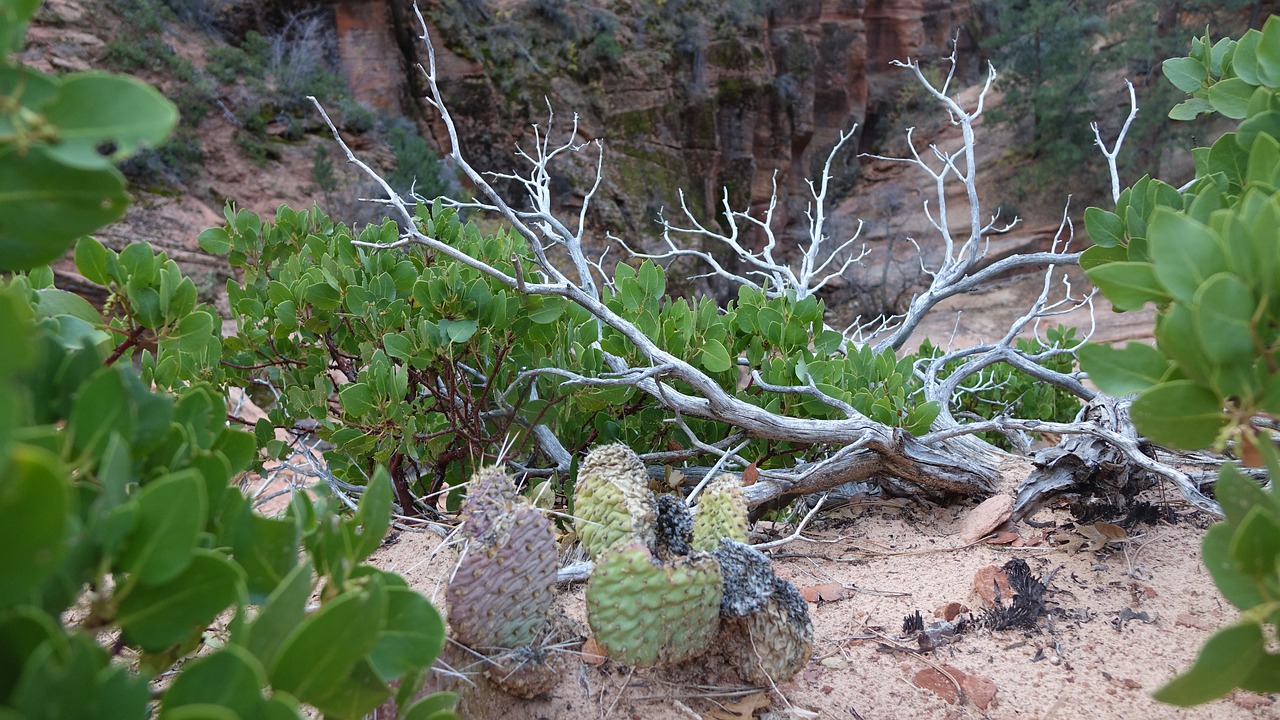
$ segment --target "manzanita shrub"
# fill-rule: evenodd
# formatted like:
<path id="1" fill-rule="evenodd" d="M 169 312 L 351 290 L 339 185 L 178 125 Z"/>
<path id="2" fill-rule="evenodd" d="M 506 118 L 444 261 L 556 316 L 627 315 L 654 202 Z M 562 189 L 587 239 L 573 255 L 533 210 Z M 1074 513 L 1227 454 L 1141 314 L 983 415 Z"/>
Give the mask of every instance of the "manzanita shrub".
<path id="1" fill-rule="evenodd" d="M 433 606 L 398 577 L 363 562 L 382 543 L 393 505 L 388 473 L 375 468 L 353 517 L 323 495 L 296 494 L 283 518 L 254 514 L 236 479 L 258 461 L 255 435 L 228 427 L 221 369 L 222 345 L 216 313 L 197 303 L 195 287 L 168 258 L 139 243 L 117 254 L 86 238 L 76 248 L 81 273 L 110 289 L 106 320 L 86 301 L 52 287 L 53 274 L 41 264 L 57 257 L 80 235 L 120 216 L 125 206 L 124 181 L 109 163 L 164 138 L 173 126 L 174 107 L 151 88 L 130 78 L 98 74 L 44 75 L 8 61 L 37 2 L 0 5 L 0 268 L 20 271 L 0 283 L 0 494 L 0 714 L 5 718 L 299 718 L 305 704 L 331 717 L 360 718 L 395 693 L 403 718 L 451 718 L 453 697 L 441 694 L 410 702 L 443 644 L 443 622 Z"/>
<path id="2" fill-rule="evenodd" d="M 1121 194 L 1114 212 L 1091 207 L 1086 213 L 1087 230 L 1095 245 L 1084 252 L 1080 264 L 1119 310 L 1133 310 L 1151 302 L 1157 307 L 1156 346 L 1132 343 L 1121 349 L 1091 344 L 1079 351 L 1082 366 L 1101 389 L 1115 396 L 1136 393 L 1131 415 L 1138 428 L 1153 441 L 1179 448 L 1235 449 L 1247 465 L 1266 466 L 1273 482 L 1280 474 L 1272 434 L 1264 420 L 1280 417 L 1280 92 L 1280 17 L 1270 17 L 1262 31 L 1251 30 L 1238 40 L 1194 39 L 1190 56 L 1165 61 L 1164 75 L 1192 97 L 1171 110 L 1170 118 L 1185 119 L 1214 112 L 1242 122 L 1207 148 L 1194 149 L 1196 179 L 1182 191 L 1156 179 L 1143 178 Z M 1280 498 L 1229 465 L 1222 470 L 1215 489 L 1227 520 L 1209 529 L 1203 544 L 1203 559 L 1226 599 L 1242 611 L 1238 622 L 1211 637 L 1193 668 L 1156 693 L 1158 699 L 1183 706 L 1206 702 L 1237 687 L 1260 692 L 1280 692 L 1280 656 L 1268 649 L 1280 620 Z"/>
<path id="3" fill-rule="evenodd" d="M 588 385 L 580 380 L 607 375 L 606 353 L 640 364 L 637 349 L 617 331 L 600 325 L 582 308 L 557 297 L 529 296 L 507 287 L 468 264 L 434 254 L 420 245 L 397 245 L 397 225 L 366 226 L 358 235 L 315 209 L 303 213 L 281 206 L 271 224 L 247 211 L 227 207 L 227 225 L 200 234 L 203 249 L 226 256 L 239 275 L 226 286 L 238 334 L 224 341 L 222 370 L 236 385 L 272 387 L 274 400 L 257 431 L 264 446 L 279 451 L 273 428 L 313 423 L 317 434 L 335 447 L 325 455 L 336 478 L 362 486 L 376 463 L 389 467 L 404 512 L 413 512 L 418 498 L 459 484 L 510 435 L 517 458 L 530 450 L 529 427 L 547 425 L 572 455 L 609 441 L 654 451 L 687 446 L 689 441 L 654 399 L 627 385 Z M 619 263 L 601 299 L 667 351 L 697 363 L 730 392 L 773 411 L 804 417 L 839 417 L 842 411 L 811 396 L 770 390 L 806 382 L 879 422 L 921 434 L 938 414 L 937 404 L 921 401 L 910 359 L 857 347 L 823 325 L 824 304 L 816 298 L 769 297 L 747 286 L 723 310 L 706 298 L 692 300 L 668 295 L 663 269 L 647 260 L 637 268 Z M 526 240 L 502 230 L 486 235 L 439 202 L 417 208 L 419 229 L 510 275 L 533 277 L 536 269 Z M 759 439 L 747 452 L 761 458 L 761 468 L 789 461 L 802 449 Z M 722 440 L 733 431 L 727 426 L 689 418 L 688 423 L 706 443 Z M 742 356 L 761 369 L 760 382 L 741 377 L 735 358 Z"/>

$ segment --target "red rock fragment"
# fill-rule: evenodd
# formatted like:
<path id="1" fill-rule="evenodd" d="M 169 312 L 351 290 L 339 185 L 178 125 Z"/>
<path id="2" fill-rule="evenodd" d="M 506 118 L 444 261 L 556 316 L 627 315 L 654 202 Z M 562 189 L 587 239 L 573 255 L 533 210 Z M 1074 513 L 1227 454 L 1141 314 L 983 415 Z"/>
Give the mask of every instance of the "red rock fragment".
<path id="1" fill-rule="evenodd" d="M 960 534 L 961 541 L 966 544 L 975 542 L 994 531 L 1012 517 L 1014 498 L 1008 495 L 998 494 L 987 499 L 969 511 L 962 524 Z"/>
<path id="2" fill-rule="evenodd" d="M 949 622 L 954 621 L 957 616 L 962 613 L 968 612 L 968 608 L 964 605 L 958 602 L 952 601 L 939 606 L 934 612 L 934 616 Z"/>
<path id="3" fill-rule="evenodd" d="M 989 678 L 976 675 L 966 675 L 960 682 L 962 688 L 969 699 L 978 708 L 985 711 L 995 703 L 998 689 L 995 683 Z"/>
<path id="4" fill-rule="evenodd" d="M 998 586 L 999 597 L 1006 602 L 1012 599 L 1014 594 L 1005 573 L 998 567 L 993 565 L 981 568 L 975 573 L 974 588 L 977 594 L 987 606 L 996 606 L 996 595 Z"/>
<path id="5" fill-rule="evenodd" d="M 915 686 L 933 692 L 950 704 L 955 704 L 959 698 L 959 692 L 955 684 L 939 670 L 933 667 L 927 667 L 915 673 L 912 682 Z M 958 671 L 953 668 L 943 665 L 954 678 Z"/>

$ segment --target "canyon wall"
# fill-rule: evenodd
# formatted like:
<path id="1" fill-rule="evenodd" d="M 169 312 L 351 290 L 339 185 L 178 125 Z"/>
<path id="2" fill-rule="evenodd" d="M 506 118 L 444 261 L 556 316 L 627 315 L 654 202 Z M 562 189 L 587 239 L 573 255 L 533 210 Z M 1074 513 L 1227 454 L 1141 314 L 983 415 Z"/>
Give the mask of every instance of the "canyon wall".
<path id="1" fill-rule="evenodd" d="M 532 143 L 531 124 L 546 128 L 547 101 L 556 111 L 556 130 L 565 134 L 578 113 L 578 141 L 605 139 L 604 179 L 592 219 L 595 230 L 614 232 L 644 246 L 658 234 L 653 218 L 664 207 L 668 218 L 677 218 L 680 189 L 700 221 L 714 222 L 724 188 L 734 208 L 765 206 L 777 181 L 781 219 L 795 233 L 804 221 L 809 178 L 817 174 L 840 133 L 859 127 L 834 169 L 836 193 L 846 193 L 858 175 L 856 154 L 868 116 L 886 112 L 907 77 L 890 59 L 945 57 L 957 32 L 964 55 L 969 3 L 943 0 L 794 0 L 755 10 L 750 3 L 593 1 L 573 4 L 448 0 L 423 6 L 436 44 L 442 88 L 458 125 L 464 150 L 480 169 L 511 170 L 515 145 Z M 405 70 L 427 60 L 416 19 L 400 0 L 338 0 L 334 5 L 343 72 L 356 98 L 381 109 L 398 102 L 440 143 L 445 137 L 433 111 L 420 102 L 421 75 Z M 576 208 L 594 177 L 594 153 L 585 153 L 555 170 L 554 189 L 562 209 Z"/>

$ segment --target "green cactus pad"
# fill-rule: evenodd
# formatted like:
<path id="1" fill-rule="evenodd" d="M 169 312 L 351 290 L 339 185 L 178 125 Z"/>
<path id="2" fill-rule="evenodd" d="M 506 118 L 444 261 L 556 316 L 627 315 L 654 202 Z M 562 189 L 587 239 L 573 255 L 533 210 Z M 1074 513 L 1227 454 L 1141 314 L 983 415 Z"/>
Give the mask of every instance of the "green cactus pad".
<path id="1" fill-rule="evenodd" d="M 588 583 L 586 594 L 588 621 L 596 640 L 610 658 L 629 665 L 644 667 L 683 661 L 703 654 L 718 631 L 721 581 L 717 564 L 710 556 L 698 555 L 678 559 L 668 564 L 655 564 L 649 549 L 637 542 L 611 550 L 601 557 Z"/>
<path id="2" fill-rule="evenodd" d="M 497 536 L 502 532 L 497 526 L 510 517 L 518 502 L 518 494 L 513 480 L 505 470 L 497 466 L 490 466 L 478 470 L 469 481 L 466 500 L 461 507 L 459 516 L 462 521 L 460 531 L 469 539 L 491 544 L 497 541 Z"/>
<path id="3" fill-rule="evenodd" d="M 748 510 L 737 478 L 727 474 L 721 474 L 712 481 L 701 496 L 695 509 L 692 545 L 694 549 L 709 552 L 719 547 L 721 539 L 725 538 L 738 542 L 747 542 Z"/>
<path id="4" fill-rule="evenodd" d="M 731 664 L 738 668 L 744 679 L 749 682 L 762 685 L 782 683 L 791 678 L 808 663 L 812 652 L 813 628 L 805 601 L 793 585 L 786 580 L 776 579 L 772 594 L 762 608 L 743 617 L 729 617 L 724 619 L 720 636 L 717 641 L 720 651 Z"/>
<path id="5" fill-rule="evenodd" d="M 648 487 L 643 465 L 633 451 L 622 445 L 614 444 L 597 448 L 587 455 L 580 468 L 574 496 L 575 529 L 585 548 L 594 559 L 613 546 L 635 539 L 652 548 L 654 540 L 654 524 L 656 520 L 652 493 Z"/>
<path id="6" fill-rule="evenodd" d="M 533 644 L 546 624 L 552 602 L 557 562 L 554 533 L 548 519 L 533 507 L 523 506 L 492 526 L 498 535 L 492 544 L 471 542 L 446 589 L 450 625 L 456 641 L 473 648 L 515 648 Z"/>

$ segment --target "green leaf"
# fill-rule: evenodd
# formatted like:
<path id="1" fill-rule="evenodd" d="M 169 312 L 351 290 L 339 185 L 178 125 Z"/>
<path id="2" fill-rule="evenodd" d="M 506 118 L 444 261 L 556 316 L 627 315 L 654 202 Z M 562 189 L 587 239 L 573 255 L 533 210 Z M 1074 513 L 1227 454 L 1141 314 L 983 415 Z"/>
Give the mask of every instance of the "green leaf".
<path id="1" fill-rule="evenodd" d="M 47 264 L 61 256 L 77 237 L 122 218 L 128 202 L 123 176 L 114 168 L 88 170 L 69 167 L 53 159 L 40 148 L 32 148 L 24 156 L 11 152 L 0 155 L 0 270 L 24 270 Z"/>
<path id="2" fill-rule="evenodd" d="M 1204 64 L 1195 59 L 1188 57 L 1166 59 L 1162 64 L 1162 71 L 1166 78 L 1179 89 L 1186 93 L 1191 94 L 1200 89 L 1207 76 L 1207 71 Z"/>
<path id="3" fill-rule="evenodd" d="M 313 567 L 309 559 L 304 558 L 271 593 L 261 611 L 247 629 L 247 641 L 239 638 L 232 639 L 244 644 L 249 651 L 259 659 L 264 667 L 270 667 L 286 638 L 295 630 L 305 617 L 305 605 L 311 594 Z"/>
<path id="4" fill-rule="evenodd" d="M 259 601 L 275 590 L 297 566 L 300 532 L 295 522 L 289 519 L 265 518 L 251 511 L 246 505 L 231 547 L 233 559 L 245 570 L 246 584 L 252 600 Z"/>
<path id="5" fill-rule="evenodd" d="M 1257 45 L 1257 70 L 1258 80 L 1264 85 L 1271 88 L 1280 87 L 1280 18 L 1272 14 L 1265 23 Z"/>
<path id="6" fill-rule="evenodd" d="M 1249 100 L 1256 88 L 1238 77 L 1215 82 L 1209 89 L 1209 102 L 1216 111 L 1229 118 L 1238 120 L 1246 117 L 1246 110 Z"/>
<path id="7" fill-rule="evenodd" d="M 269 673 L 273 686 L 294 695 L 304 702 L 311 702 L 317 697 L 322 697 L 330 688 L 343 680 L 357 663 L 374 649 L 385 616 L 386 593 L 380 578 L 372 578 L 368 589 L 343 593 L 306 618 L 284 642 Z"/>
<path id="8" fill-rule="evenodd" d="M 710 339 L 705 341 L 702 347 L 702 351 L 699 356 L 699 361 L 703 368 L 709 372 L 718 373 L 726 371 L 735 366 L 727 350 L 722 342 L 716 339 Z"/>
<path id="9" fill-rule="evenodd" d="M 27 23 L 39 5 L 39 0 L 13 0 L 0 5 L 0 58 L 6 58 L 11 53 L 20 49 L 25 36 Z"/>
<path id="10" fill-rule="evenodd" d="M 1170 119 L 1182 121 L 1187 121 L 1194 120 L 1198 115 L 1212 113 L 1213 107 L 1208 100 L 1202 98 L 1194 97 L 1175 105 L 1170 109 L 1167 115 Z"/>
<path id="11" fill-rule="evenodd" d="M 1125 223 L 1117 214 L 1094 207 L 1088 207 L 1085 212 L 1085 223 L 1090 238 L 1096 246 L 1107 248 L 1116 246 L 1122 243 L 1125 237 Z"/>
<path id="12" fill-rule="evenodd" d="M 541 305 L 530 311 L 529 316 L 530 322 L 545 325 L 556 322 L 563 313 L 566 305 L 559 297 L 544 297 L 541 301 Z"/>
<path id="13" fill-rule="evenodd" d="M 443 320 L 440 325 L 452 343 L 465 343 L 474 335 L 478 327 L 476 320 Z"/>
<path id="14" fill-rule="evenodd" d="M 1140 309 L 1148 302 L 1162 303 L 1170 298 L 1156 277 L 1155 267 L 1151 263 L 1141 262 L 1112 262 L 1089 269 L 1086 273 L 1090 280 L 1105 294 L 1116 310 L 1123 311 Z"/>
<path id="15" fill-rule="evenodd" d="M 82 297 L 69 292 L 51 288 L 37 290 L 37 311 L 41 316 L 50 317 L 65 315 L 75 317 L 92 325 L 104 323 L 102 317 L 94 307 Z"/>
<path id="16" fill-rule="evenodd" d="M 904 425 L 905 429 L 913 435 L 922 435 L 928 433 L 932 423 L 940 413 L 941 406 L 938 401 L 929 401 L 916 406 L 909 412 Z"/>
<path id="17" fill-rule="evenodd" d="M 1211 276 L 1226 269 L 1224 253 L 1216 235 L 1211 229 L 1186 215 L 1157 207 L 1150 222 L 1149 251 L 1154 265 L 1155 277 L 1174 299 L 1191 302 L 1197 289 Z"/>
<path id="18" fill-rule="evenodd" d="M 366 659 L 360 659 L 340 681 L 319 690 L 309 698 L 308 702 L 324 713 L 325 717 L 344 718 L 351 720 L 360 720 L 375 710 L 391 693 L 390 687 L 379 678 Z"/>
<path id="19" fill-rule="evenodd" d="M 373 392 L 367 383 L 354 383 L 343 389 L 339 394 L 339 400 L 345 412 L 350 416 L 357 417 L 365 415 L 372 409 L 374 401 Z"/>
<path id="20" fill-rule="evenodd" d="M 1133 421 L 1146 437 L 1159 444 L 1182 449 L 1197 449 L 1210 446 L 1229 418 L 1222 410 L 1222 404 L 1215 394 L 1191 380 L 1175 380 L 1162 383 L 1142 393 L 1133 403 L 1131 414 Z"/>
<path id="21" fill-rule="evenodd" d="M 1193 304 L 1197 332 L 1205 352 L 1209 359 L 1220 365 L 1250 363 L 1257 354 L 1254 338 L 1254 314 L 1257 308 L 1257 301 L 1247 287 L 1233 274 L 1222 272 L 1213 276 L 1196 291 Z"/>
<path id="22" fill-rule="evenodd" d="M 1258 63 L 1257 54 L 1259 41 L 1261 37 L 1261 33 L 1255 29 L 1250 29 L 1238 40 L 1232 59 L 1232 69 L 1237 76 L 1248 84 L 1256 86 L 1261 84 L 1258 75 Z"/>
<path id="23" fill-rule="evenodd" d="M 1260 625 L 1253 623 L 1245 623 L 1223 629 L 1211 637 L 1203 647 L 1193 667 L 1154 693 L 1155 700 L 1185 707 L 1204 703 L 1225 695 L 1246 679 L 1264 652 L 1264 643 Z"/>
<path id="24" fill-rule="evenodd" d="M 183 572 L 168 582 L 158 585 L 136 587 L 120 600 L 117 622 L 124 630 L 124 639 L 149 651 L 159 651 L 177 643 L 203 628 L 218 614 L 240 597 L 243 580 L 240 570 L 220 553 L 205 549 L 195 549 L 190 563 Z"/>
<path id="25" fill-rule="evenodd" d="M 74 257 L 77 268 L 82 275 L 90 281 L 100 285 L 106 285 L 110 281 L 108 259 L 108 251 L 102 244 L 92 237 L 84 236 L 77 243 L 74 253 Z"/>
<path id="26" fill-rule="evenodd" d="M 160 720 L 166 720 L 173 709 L 187 705 L 206 704 L 228 708 L 241 718 L 257 717 L 265 703 L 261 689 L 267 686 L 266 673 L 258 659 L 238 645 L 227 645 L 216 652 L 195 659 L 184 665 L 164 694 L 161 705 Z"/>
<path id="27" fill-rule="evenodd" d="M 204 526 L 208 512 L 202 477 L 196 469 L 188 468 L 147 483 L 137 497 L 139 512 L 133 535 L 126 546 L 121 562 L 123 569 L 138 576 L 138 582 L 150 585 L 166 582 L 184 570 L 191 560 L 198 536 Z"/>
<path id="28" fill-rule="evenodd" d="M 15 445 L 9 449 L 7 466 L 0 465 L 0 527 L 0 587 L 0 610 L 31 599 L 43 582 L 57 567 L 66 550 L 68 518 L 71 514 L 71 490 L 65 467 L 47 450 L 27 445 Z"/>
<path id="29" fill-rule="evenodd" d="M 1090 343 L 1078 349 L 1077 354 L 1082 369 L 1088 372 L 1091 381 L 1107 394 L 1118 397 L 1131 393 L 1141 392 L 1159 383 L 1169 370 L 1170 362 L 1158 349 L 1143 343 L 1129 343 L 1122 349 L 1107 345 Z"/>
<path id="30" fill-rule="evenodd" d="M 324 311 L 332 311 L 341 306 L 342 298 L 340 291 L 326 282 L 316 282 L 308 287 L 304 293 L 304 299 L 318 309 Z"/>
<path id="31" fill-rule="evenodd" d="M 438 692 L 419 700 L 408 707 L 401 716 L 403 720 L 451 720 L 456 717 L 454 710 L 459 698 L 458 694 L 451 692 Z"/>
<path id="32" fill-rule="evenodd" d="M 148 678 L 144 675 L 137 674 L 119 666 L 110 666 L 99 671 L 95 678 L 94 692 L 85 716 L 101 720 L 133 720 L 146 716 L 150 697 Z"/>
<path id="33" fill-rule="evenodd" d="M 429 667 L 443 647 L 445 634 L 443 622 L 439 614 L 429 601 L 412 589 L 391 587 L 387 589 L 388 597 L 387 626 L 379 633 L 376 646 L 369 657 L 370 663 L 382 680 L 391 681 L 402 677 L 410 670 Z"/>
<path id="34" fill-rule="evenodd" d="M 355 555 L 352 559 L 355 563 L 362 561 L 371 555 L 380 545 L 390 524 L 392 505 L 392 481 L 385 467 L 379 465 L 375 469 L 362 497 L 353 520 L 360 529 L 356 536 Z"/>
<path id="35" fill-rule="evenodd" d="M 1256 582 L 1242 572 L 1231 552 L 1231 547 L 1234 536 L 1234 528 L 1226 523 L 1217 523 L 1207 530 L 1202 543 L 1202 557 L 1205 565 L 1219 590 L 1225 599 L 1238 609 L 1245 610 L 1261 603 L 1264 599 Z"/>
<path id="36" fill-rule="evenodd" d="M 132 77 L 100 72 L 78 72 L 64 78 L 57 98 L 44 108 L 45 119 L 57 127 L 57 141 L 47 146 L 51 157 L 66 165 L 87 169 L 100 169 L 127 158 L 144 148 L 158 146 L 168 137 L 177 123 L 178 115 L 176 106 L 153 87 Z"/>
<path id="37" fill-rule="evenodd" d="M 1245 574 L 1260 579 L 1275 575 L 1280 554 L 1280 522 L 1271 508 L 1266 506 L 1255 506 L 1246 515 L 1234 532 L 1229 552 L 1236 561 L 1238 569 Z"/>
<path id="38" fill-rule="evenodd" d="M 232 250 L 232 242 L 229 234 L 224 227 L 213 227 L 207 229 L 200 233 L 197 239 L 200 247 L 205 251 L 214 255 L 226 255 Z"/>
<path id="39" fill-rule="evenodd" d="M 1240 682 L 1239 686 L 1248 691 L 1267 694 L 1280 692 L 1280 655 L 1273 654 L 1264 652 L 1258 659 L 1254 667 L 1247 677 Z"/>

